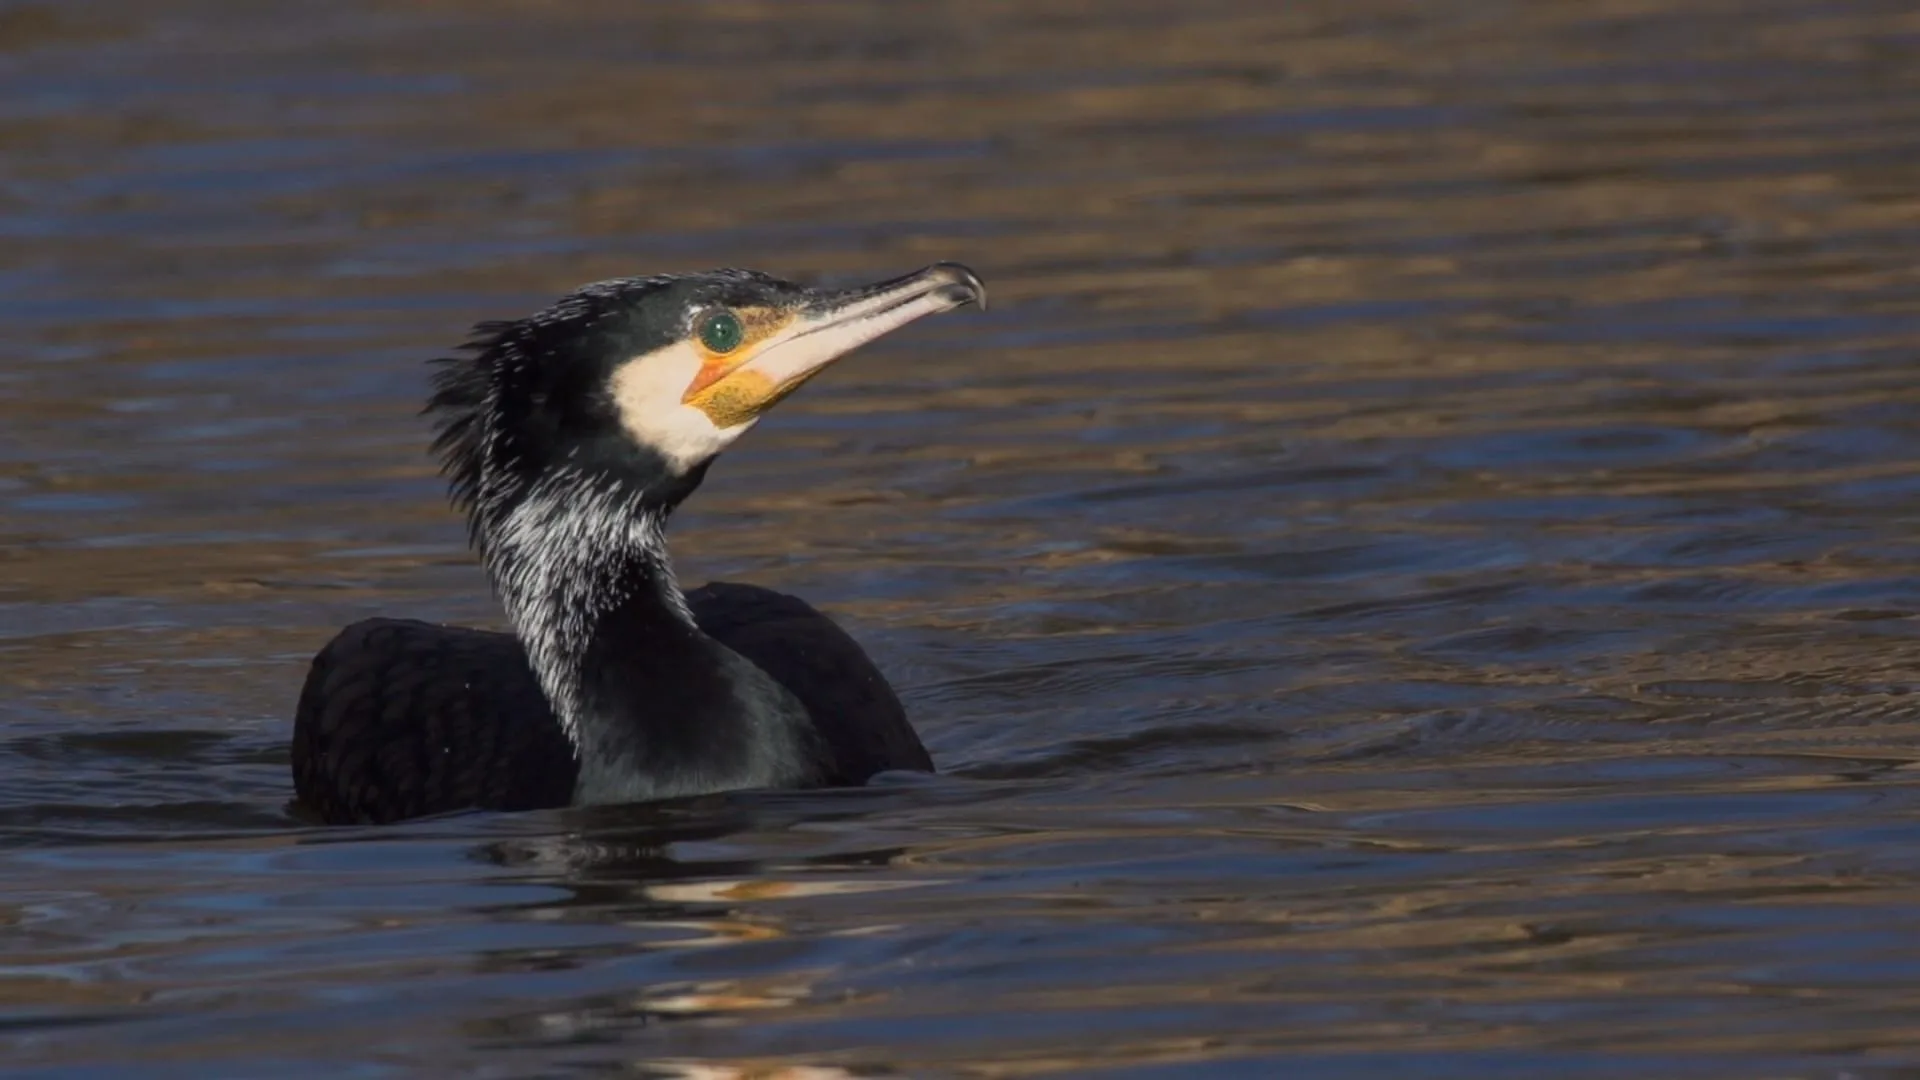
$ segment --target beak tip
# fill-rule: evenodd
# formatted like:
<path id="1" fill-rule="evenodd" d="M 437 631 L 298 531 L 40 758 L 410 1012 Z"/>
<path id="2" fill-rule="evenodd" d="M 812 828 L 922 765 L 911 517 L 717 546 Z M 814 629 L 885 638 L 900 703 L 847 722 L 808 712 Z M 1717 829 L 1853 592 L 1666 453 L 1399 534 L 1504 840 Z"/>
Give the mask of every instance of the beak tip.
<path id="1" fill-rule="evenodd" d="M 972 269 L 960 263 L 941 261 L 928 268 L 927 273 L 941 280 L 940 292 L 957 306 L 971 303 L 984 312 L 987 308 L 987 293 L 984 283 Z"/>

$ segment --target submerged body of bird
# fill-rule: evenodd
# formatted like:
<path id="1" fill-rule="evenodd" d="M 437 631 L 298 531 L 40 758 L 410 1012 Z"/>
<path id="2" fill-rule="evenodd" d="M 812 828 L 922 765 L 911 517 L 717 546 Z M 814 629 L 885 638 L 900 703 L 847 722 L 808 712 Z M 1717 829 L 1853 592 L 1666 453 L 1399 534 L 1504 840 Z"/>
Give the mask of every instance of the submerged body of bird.
<path id="1" fill-rule="evenodd" d="M 879 771 L 934 769 L 893 690 L 856 642 L 802 600 L 755 586 L 717 583 L 683 594 L 674 577 L 664 537 L 668 516 L 699 484 L 712 460 L 776 403 L 838 357 L 917 318 L 985 300 L 981 281 L 966 267 L 943 265 L 853 291 L 816 291 L 748 270 L 630 279 L 589 285 L 528 319 L 481 325 L 467 356 L 441 361 L 428 411 L 438 423 L 435 449 L 513 630 L 510 634 L 378 618 L 348 626 L 316 656 L 298 703 L 292 752 L 297 802 L 327 822 L 384 822 L 469 807 L 510 810 L 635 801 L 731 790 L 860 784 Z"/>

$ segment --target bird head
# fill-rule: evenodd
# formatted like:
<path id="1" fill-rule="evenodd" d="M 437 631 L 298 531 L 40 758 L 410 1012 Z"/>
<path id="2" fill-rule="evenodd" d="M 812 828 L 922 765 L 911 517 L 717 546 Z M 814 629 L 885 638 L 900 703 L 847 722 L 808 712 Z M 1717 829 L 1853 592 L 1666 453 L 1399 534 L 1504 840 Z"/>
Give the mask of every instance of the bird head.
<path id="1" fill-rule="evenodd" d="M 437 427 L 434 449 L 478 544 L 528 494 L 573 484 L 597 492 L 617 491 L 638 507 L 667 512 L 696 487 L 713 459 L 758 422 L 768 410 L 835 360 L 865 343 L 923 317 L 985 300 L 984 286 L 971 269 L 942 262 L 906 276 L 852 289 L 816 290 L 753 271 L 736 270 L 613 280 L 583 287 L 544 310 L 519 320 L 480 324 L 464 356 L 440 361 L 427 411 Z"/>

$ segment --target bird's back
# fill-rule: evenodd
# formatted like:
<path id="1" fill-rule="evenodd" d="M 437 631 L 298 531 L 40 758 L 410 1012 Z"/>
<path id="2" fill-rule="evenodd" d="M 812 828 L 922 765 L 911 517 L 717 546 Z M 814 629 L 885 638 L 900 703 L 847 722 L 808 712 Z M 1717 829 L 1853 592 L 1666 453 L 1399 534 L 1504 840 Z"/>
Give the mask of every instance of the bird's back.
<path id="1" fill-rule="evenodd" d="M 686 595 L 700 629 L 759 667 L 801 701 L 833 758 L 835 772 L 827 781 L 836 785 L 862 784 L 876 773 L 889 770 L 934 771 L 933 762 L 909 722 L 901 702 L 875 664 L 845 630 L 799 598 L 757 586 L 714 581 Z"/>
<path id="2" fill-rule="evenodd" d="M 538 685 L 519 642 L 512 635 L 406 620 L 375 618 L 347 626 L 314 659 L 297 706 L 292 752 L 296 796 L 305 807 L 330 823 L 382 823 L 469 807 L 518 811 L 564 804 L 570 799 L 577 770 L 571 746 Z"/>
<path id="3" fill-rule="evenodd" d="M 300 697 L 292 748 L 296 795 L 307 810 L 332 823 L 379 823 L 467 808 L 522 810 L 564 805 L 570 801 L 577 771 L 571 745 L 541 690 L 518 639 L 508 634 L 395 619 L 370 619 L 347 627 L 316 655 Z M 800 599 L 755 586 L 716 582 L 686 595 L 700 629 L 760 667 L 802 702 L 832 756 L 830 784 L 858 784 L 889 769 L 933 771 L 932 761 L 913 731 L 894 692 L 856 642 L 834 623 Z"/>

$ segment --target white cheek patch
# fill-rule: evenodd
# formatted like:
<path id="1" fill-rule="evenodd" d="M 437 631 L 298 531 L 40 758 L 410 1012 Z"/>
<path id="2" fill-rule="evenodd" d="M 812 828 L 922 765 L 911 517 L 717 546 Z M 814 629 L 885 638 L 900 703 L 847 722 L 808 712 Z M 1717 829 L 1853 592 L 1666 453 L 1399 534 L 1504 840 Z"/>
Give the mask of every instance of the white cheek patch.
<path id="1" fill-rule="evenodd" d="M 630 437 L 662 454 L 676 470 L 685 471 L 711 458 L 752 427 L 752 421 L 726 428 L 717 427 L 704 411 L 684 403 L 683 396 L 702 367 L 702 359 L 690 343 L 684 342 L 629 360 L 616 370 L 609 385 L 620 423 Z"/>

